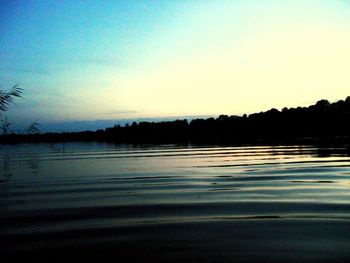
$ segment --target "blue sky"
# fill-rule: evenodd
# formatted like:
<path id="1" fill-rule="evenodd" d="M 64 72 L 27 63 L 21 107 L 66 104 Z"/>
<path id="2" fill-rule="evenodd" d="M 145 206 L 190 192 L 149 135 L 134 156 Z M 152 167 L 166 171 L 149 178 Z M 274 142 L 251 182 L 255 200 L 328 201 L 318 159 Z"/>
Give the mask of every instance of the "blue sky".
<path id="1" fill-rule="evenodd" d="M 215 116 L 221 114 L 240 114 L 276 108 L 308 105 L 320 99 L 339 100 L 349 95 L 350 41 L 350 6 L 346 1 L 159 1 L 6 1 L 0 0 L 0 85 L 4 90 L 19 82 L 25 91 L 24 97 L 7 113 L 13 122 L 24 124 L 36 119 L 43 124 L 50 123 L 148 118 L 161 118 L 177 116 Z"/>

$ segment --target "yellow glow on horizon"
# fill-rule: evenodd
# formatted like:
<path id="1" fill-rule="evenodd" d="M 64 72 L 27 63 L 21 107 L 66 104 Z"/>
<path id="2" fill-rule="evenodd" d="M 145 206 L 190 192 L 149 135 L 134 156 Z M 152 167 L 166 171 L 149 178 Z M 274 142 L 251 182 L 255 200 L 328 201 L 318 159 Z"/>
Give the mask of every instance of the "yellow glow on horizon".
<path id="1" fill-rule="evenodd" d="M 32 98 L 32 112 L 38 119 L 61 120 L 89 120 L 208 115 L 226 114 L 230 115 L 257 112 L 275 108 L 307 106 L 321 99 L 333 101 L 343 99 L 350 95 L 350 80 L 348 72 L 350 65 L 350 5 L 344 2 L 310 1 L 223 1 L 216 2 L 208 1 L 184 1 L 171 8 L 170 16 L 164 16 L 160 19 L 157 11 L 153 15 L 151 31 L 142 22 L 137 25 L 129 24 L 130 29 L 137 29 L 137 33 L 124 28 L 123 19 L 110 13 L 116 28 L 111 28 L 106 31 L 97 24 L 95 30 L 91 31 L 88 39 L 94 43 L 79 57 L 62 57 L 61 63 L 47 68 L 48 74 L 44 75 L 26 73 L 26 79 L 41 90 L 33 90 L 27 93 L 40 95 Z M 123 35 L 118 37 L 118 28 L 125 31 Z M 151 18 L 142 14 L 145 23 Z M 136 21 L 135 13 L 130 13 L 130 17 Z M 76 44 L 80 47 L 80 37 Z M 39 108 L 47 108 L 45 112 Z M 67 43 L 72 40 L 69 36 Z"/>
<path id="2" fill-rule="evenodd" d="M 218 50 L 199 56 L 189 56 L 176 59 L 157 69 L 132 74 L 122 83 L 123 87 L 118 94 L 120 102 L 128 103 L 129 107 L 136 109 L 144 116 L 167 116 L 186 115 L 190 112 L 194 114 L 238 114 L 263 110 L 273 107 L 296 106 L 295 101 L 302 99 L 306 104 L 310 104 L 316 100 L 324 98 L 329 99 L 344 99 L 349 93 L 350 81 L 347 70 L 350 66 L 350 32 L 345 28 L 325 26 L 300 28 L 288 31 L 280 31 L 266 32 L 259 37 L 252 38 L 238 49 L 226 50 Z"/>

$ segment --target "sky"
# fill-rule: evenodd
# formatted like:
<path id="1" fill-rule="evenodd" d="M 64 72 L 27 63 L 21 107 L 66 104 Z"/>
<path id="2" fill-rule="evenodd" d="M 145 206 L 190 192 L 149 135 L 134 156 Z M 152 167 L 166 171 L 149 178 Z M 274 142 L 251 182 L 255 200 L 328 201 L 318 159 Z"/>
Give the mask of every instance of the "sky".
<path id="1" fill-rule="evenodd" d="M 307 106 L 321 99 L 327 99 L 331 102 L 346 98 L 350 93 L 350 1 L 297 1 L 242 1 L 177 0 L 167 1 L 141 1 L 136 0 L 114 1 L 10 1 L 0 0 L 0 89 L 6 90 L 18 83 L 24 89 L 23 98 L 16 101 L 7 114 L 11 121 L 23 125 L 37 120 L 43 126 L 64 123 L 100 123 L 120 120 L 172 118 L 186 116 L 217 116 L 221 114 L 234 115 L 264 111 L 273 108 Z"/>

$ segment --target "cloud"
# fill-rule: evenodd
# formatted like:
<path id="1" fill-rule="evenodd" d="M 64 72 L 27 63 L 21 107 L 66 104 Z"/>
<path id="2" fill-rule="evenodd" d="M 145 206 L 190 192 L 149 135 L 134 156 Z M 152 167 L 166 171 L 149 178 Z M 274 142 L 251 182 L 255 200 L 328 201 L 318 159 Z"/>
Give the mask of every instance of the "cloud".
<path id="1" fill-rule="evenodd" d="M 109 111 L 101 113 L 101 114 L 106 115 L 124 114 L 136 114 L 140 112 L 133 110 L 117 110 L 115 111 Z"/>

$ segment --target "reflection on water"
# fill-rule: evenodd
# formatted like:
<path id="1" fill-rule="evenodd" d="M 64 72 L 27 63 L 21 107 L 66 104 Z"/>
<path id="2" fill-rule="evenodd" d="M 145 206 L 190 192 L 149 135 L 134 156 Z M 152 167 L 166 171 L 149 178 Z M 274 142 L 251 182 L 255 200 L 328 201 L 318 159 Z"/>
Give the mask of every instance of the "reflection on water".
<path id="1" fill-rule="evenodd" d="M 8 151 L 5 151 L 8 149 L 4 149 L 2 157 L 0 170 L 2 175 L 2 178 L 0 178 L 0 182 L 8 181 L 12 174 L 11 175 L 10 162 L 9 155 Z"/>
<path id="2" fill-rule="evenodd" d="M 49 257 L 53 254 L 64 257 L 72 256 L 92 258 L 102 255 L 131 260 L 176 261 L 180 260 L 214 262 L 344 262 L 350 260 L 350 239 L 348 235 L 350 228 L 350 160 L 347 148 L 320 149 L 312 146 L 230 147 L 204 147 L 169 145 L 157 146 L 140 146 L 97 143 L 68 143 L 64 144 L 25 144 L 1 147 L 0 210 L 0 235 L 2 248 L 0 255 L 4 256 Z"/>

